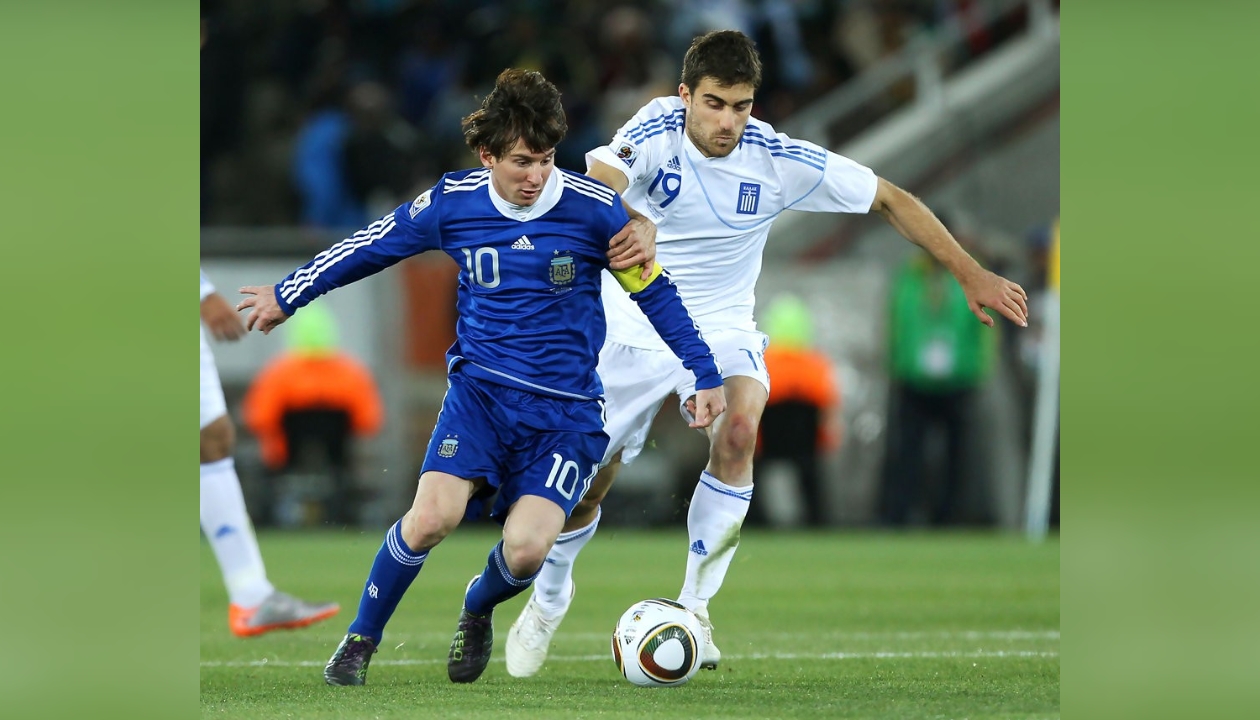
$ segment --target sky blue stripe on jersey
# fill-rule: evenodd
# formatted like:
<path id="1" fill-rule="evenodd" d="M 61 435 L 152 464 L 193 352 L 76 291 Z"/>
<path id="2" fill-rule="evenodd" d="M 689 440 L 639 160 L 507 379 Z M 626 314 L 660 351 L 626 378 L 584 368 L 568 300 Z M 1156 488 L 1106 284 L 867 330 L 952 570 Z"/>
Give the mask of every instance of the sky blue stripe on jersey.
<path id="1" fill-rule="evenodd" d="M 351 253 L 355 248 L 368 245 L 394 228 L 394 213 L 390 213 L 349 238 L 341 241 L 316 256 L 309 267 L 298 272 L 280 288 L 281 294 L 285 301 L 291 303 L 303 291 L 326 269 Z"/>
<path id="2" fill-rule="evenodd" d="M 825 161 L 824 162 L 824 166 L 818 180 L 813 187 L 799 198 L 785 205 L 784 210 L 790 209 L 810 195 L 821 185 L 826 176 Z"/>
<path id="3" fill-rule="evenodd" d="M 680 127 L 686 110 L 680 109 L 669 114 L 660 116 L 641 124 L 625 133 L 627 138 L 637 143 L 647 138 L 668 130 L 675 130 Z"/>
<path id="4" fill-rule="evenodd" d="M 795 150 L 815 156 L 820 158 L 825 157 L 825 152 L 821 150 L 812 148 L 793 142 L 785 143 L 776 136 L 771 135 L 767 135 L 757 128 L 751 125 L 747 125 L 745 131 L 746 135 L 750 134 L 754 137 L 765 141 L 769 144 L 783 146 L 787 149 Z"/>
<path id="5" fill-rule="evenodd" d="M 580 174 L 565 170 L 561 170 L 566 183 L 571 182 L 582 185 L 595 192 L 607 195 L 610 201 L 616 193 L 612 189 L 602 184 L 592 180 Z"/>
<path id="6" fill-rule="evenodd" d="M 767 148 L 772 156 L 779 156 L 788 158 L 802 163 L 819 170 L 823 170 L 825 166 L 825 161 L 821 160 L 816 160 L 769 147 L 763 143 L 748 137 L 744 137 L 744 142 L 751 145 L 755 145 Z"/>
<path id="7" fill-rule="evenodd" d="M 473 365 L 482 370 L 497 376 L 502 377 L 520 385 L 566 397 L 577 399 L 587 400 L 592 399 L 588 396 L 562 391 L 526 381 L 510 374 L 498 371 L 468 360 L 469 364 Z M 452 363 L 448 363 L 448 368 Z"/>

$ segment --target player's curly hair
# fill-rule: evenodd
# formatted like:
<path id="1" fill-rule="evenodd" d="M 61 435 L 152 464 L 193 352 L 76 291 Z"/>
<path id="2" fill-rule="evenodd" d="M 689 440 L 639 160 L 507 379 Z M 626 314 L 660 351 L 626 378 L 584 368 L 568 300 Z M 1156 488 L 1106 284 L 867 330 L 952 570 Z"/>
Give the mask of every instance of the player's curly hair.
<path id="1" fill-rule="evenodd" d="M 559 90 L 539 72 L 508 68 L 500 73 L 493 89 L 483 100 L 480 108 L 463 119 L 461 124 L 466 143 L 475 153 L 484 149 L 496 158 L 503 158 L 519 140 L 523 140 L 531 152 L 539 153 L 548 151 L 557 146 L 567 133 L 567 123 Z"/>
<path id="2" fill-rule="evenodd" d="M 755 89 L 760 87 L 762 67 L 759 53 L 752 39 L 741 32 L 733 30 L 712 31 L 694 39 L 684 57 L 681 81 L 690 91 L 694 91 L 705 77 L 713 78 L 721 87 L 731 87 L 738 84 L 749 84 Z"/>

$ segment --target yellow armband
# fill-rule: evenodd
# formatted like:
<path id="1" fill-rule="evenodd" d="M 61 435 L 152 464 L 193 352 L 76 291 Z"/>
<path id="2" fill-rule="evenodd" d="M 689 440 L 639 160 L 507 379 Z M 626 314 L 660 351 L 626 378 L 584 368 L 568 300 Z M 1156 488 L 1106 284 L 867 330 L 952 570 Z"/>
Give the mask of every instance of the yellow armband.
<path id="1" fill-rule="evenodd" d="M 652 273 L 646 281 L 641 279 L 642 265 L 623 270 L 610 270 L 621 286 L 629 293 L 639 293 L 661 275 L 662 269 L 660 263 L 654 263 Z"/>

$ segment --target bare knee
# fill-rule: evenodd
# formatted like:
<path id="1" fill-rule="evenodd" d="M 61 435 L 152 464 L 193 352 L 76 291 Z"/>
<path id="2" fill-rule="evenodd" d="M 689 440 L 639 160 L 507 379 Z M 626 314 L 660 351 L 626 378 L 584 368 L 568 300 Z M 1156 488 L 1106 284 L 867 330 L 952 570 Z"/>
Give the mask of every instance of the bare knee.
<path id="1" fill-rule="evenodd" d="M 718 429 L 712 441 L 713 460 L 720 466 L 728 468 L 741 468 L 751 464 L 755 452 L 758 426 L 757 418 L 752 413 L 727 413 Z"/>
<path id="2" fill-rule="evenodd" d="M 509 570 L 513 577 L 520 578 L 532 576 L 541 568 L 550 549 L 551 544 L 546 539 L 529 536 L 520 537 L 504 538 L 503 549 L 503 555 Z"/>
<path id="3" fill-rule="evenodd" d="M 204 464 L 225 459 L 233 454 L 235 436 L 234 427 L 230 418 L 225 415 L 215 420 L 200 430 L 200 463 Z"/>
<path id="4" fill-rule="evenodd" d="M 445 517 L 436 507 L 413 507 L 404 516 L 402 520 L 401 533 L 404 541 L 413 552 L 420 552 L 430 549 L 440 543 L 459 523 L 459 517 L 453 518 Z"/>

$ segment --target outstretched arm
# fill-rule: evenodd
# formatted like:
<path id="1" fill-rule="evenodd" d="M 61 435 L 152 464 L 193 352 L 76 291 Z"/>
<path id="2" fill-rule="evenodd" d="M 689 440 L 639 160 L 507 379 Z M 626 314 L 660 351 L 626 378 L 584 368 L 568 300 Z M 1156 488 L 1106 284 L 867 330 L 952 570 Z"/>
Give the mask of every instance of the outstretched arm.
<path id="1" fill-rule="evenodd" d="M 904 237 L 928 251 L 950 271 L 959 282 L 967 298 L 970 309 L 985 325 L 993 326 L 993 319 L 983 312 L 984 307 L 992 308 L 1016 324 L 1027 328 L 1027 294 L 1019 285 L 984 269 L 960 246 L 945 227 L 919 199 L 885 179 L 879 177 L 877 191 L 870 211 L 879 213 Z"/>

